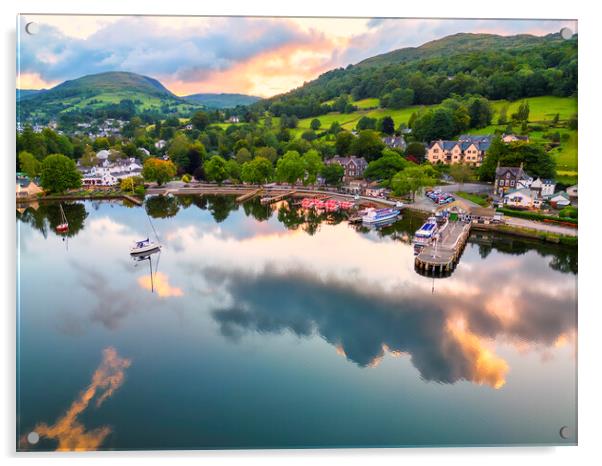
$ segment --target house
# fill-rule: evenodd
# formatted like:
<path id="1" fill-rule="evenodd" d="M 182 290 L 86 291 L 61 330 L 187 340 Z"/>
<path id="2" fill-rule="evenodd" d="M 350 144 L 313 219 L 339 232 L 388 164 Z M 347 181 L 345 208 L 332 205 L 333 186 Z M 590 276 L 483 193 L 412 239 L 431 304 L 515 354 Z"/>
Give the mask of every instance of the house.
<path id="1" fill-rule="evenodd" d="M 504 205 L 511 207 L 526 208 L 537 208 L 541 207 L 542 199 L 538 197 L 537 193 L 532 191 L 527 188 L 521 188 L 508 191 L 503 197 Z"/>
<path id="2" fill-rule="evenodd" d="M 331 159 L 326 161 L 326 164 L 331 164 L 336 163 L 340 165 L 344 168 L 344 174 L 343 181 L 347 182 L 354 179 L 362 177 L 364 172 L 368 165 L 366 161 L 363 157 L 350 156 L 346 157 L 335 156 Z"/>
<path id="3" fill-rule="evenodd" d="M 100 161 L 104 161 L 108 159 L 112 151 L 104 149 L 96 153 L 96 158 Z"/>
<path id="4" fill-rule="evenodd" d="M 530 186 L 530 189 L 537 192 L 539 196 L 545 198 L 549 197 L 553 195 L 555 190 L 555 186 L 556 186 L 554 181 L 549 179 L 542 179 L 538 177 L 538 178 L 533 181 Z"/>
<path id="5" fill-rule="evenodd" d="M 528 136 L 524 136 L 513 134 L 502 134 L 501 138 L 504 143 L 508 143 L 512 142 L 521 141 L 527 142 L 529 141 L 529 137 Z"/>
<path id="6" fill-rule="evenodd" d="M 140 176 L 142 172 L 142 166 L 139 160 L 134 158 L 128 158 L 111 163 L 106 161 L 90 168 L 78 166 L 78 168 L 82 173 L 82 183 L 87 186 L 113 186 L 119 183 L 122 179 L 134 176 Z"/>
<path id="7" fill-rule="evenodd" d="M 501 167 L 498 162 L 496 173 L 494 187 L 494 194 L 501 197 L 506 193 L 512 190 L 521 189 L 525 188 L 529 189 L 533 181 L 532 177 L 530 177 L 524 172 L 522 162 L 520 167 Z"/>
<path id="8" fill-rule="evenodd" d="M 553 208 L 562 208 L 571 205 L 571 201 L 569 195 L 564 191 L 560 191 L 552 196 L 549 201 Z"/>
<path id="9" fill-rule="evenodd" d="M 27 179 L 23 179 L 16 182 L 16 195 L 17 201 L 23 201 L 37 198 L 38 194 L 44 191 L 34 182 Z"/>
<path id="10" fill-rule="evenodd" d="M 227 119 L 227 123 L 239 123 L 240 121 L 239 117 L 237 116 L 230 116 L 228 120 Z"/>
<path id="11" fill-rule="evenodd" d="M 406 146 L 406 144 L 405 139 L 401 136 L 388 136 L 382 138 L 383 143 L 387 146 L 391 148 L 402 149 L 400 150 L 405 150 Z"/>
<path id="12" fill-rule="evenodd" d="M 391 190 L 381 187 L 379 182 L 375 181 L 364 186 L 363 195 L 370 197 L 376 197 L 385 198 Z"/>
<path id="13" fill-rule="evenodd" d="M 427 148 L 426 153 L 426 157 L 428 161 L 434 164 L 441 163 L 448 165 L 458 163 L 463 163 L 476 167 L 480 166 L 491 144 L 491 136 L 481 136 L 461 135 L 458 141 L 446 141 L 442 140 L 432 141 Z"/>
<path id="14" fill-rule="evenodd" d="M 165 140 L 160 140 L 156 142 L 155 142 L 154 146 L 156 146 L 154 147 L 160 150 L 163 149 L 166 145 L 167 144 Z"/>
<path id="15" fill-rule="evenodd" d="M 495 208 L 487 208 L 473 205 L 460 198 L 449 204 L 440 206 L 435 209 L 440 212 L 443 211 L 448 212 L 451 219 L 464 219 L 472 221 L 474 223 L 491 223 L 497 214 Z"/>
<path id="16" fill-rule="evenodd" d="M 356 194 L 358 195 L 363 193 L 365 189 L 368 184 L 365 180 L 352 180 L 347 184 L 342 187 L 342 189 L 346 192 L 350 194 Z"/>
<path id="17" fill-rule="evenodd" d="M 142 147 L 143 148 L 138 148 L 138 151 L 142 153 L 143 155 L 147 157 L 150 156 L 150 153 L 146 148 Z"/>

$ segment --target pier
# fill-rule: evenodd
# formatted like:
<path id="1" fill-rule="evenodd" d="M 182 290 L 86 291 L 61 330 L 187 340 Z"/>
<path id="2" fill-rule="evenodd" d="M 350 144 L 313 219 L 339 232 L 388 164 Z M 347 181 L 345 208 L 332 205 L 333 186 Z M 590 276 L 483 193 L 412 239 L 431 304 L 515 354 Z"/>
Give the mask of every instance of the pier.
<path id="1" fill-rule="evenodd" d="M 263 192 L 263 188 L 259 188 L 257 189 L 241 195 L 236 198 L 236 203 L 241 203 L 251 199 L 255 197 Z"/>
<path id="2" fill-rule="evenodd" d="M 267 197 L 261 198 L 260 202 L 262 205 L 271 204 L 285 199 L 290 196 L 294 195 L 296 192 L 296 190 L 293 190 L 282 194 L 271 197 Z"/>
<path id="3" fill-rule="evenodd" d="M 435 244 L 426 247 L 415 257 L 415 267 L 417 271 L 430 275 L 443 275 L 451 273 L 455 267 L 462 253 L 470 232 L 471 224 L 460 222 L 450 222 L 447 227 L 442 233 L 441 236 Z"/>

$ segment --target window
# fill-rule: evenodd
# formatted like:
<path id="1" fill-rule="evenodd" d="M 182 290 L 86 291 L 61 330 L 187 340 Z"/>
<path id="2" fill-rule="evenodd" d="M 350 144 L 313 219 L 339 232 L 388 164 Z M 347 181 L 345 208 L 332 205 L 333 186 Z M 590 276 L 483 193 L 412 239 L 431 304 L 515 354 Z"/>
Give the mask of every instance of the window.
<path id="1" fill-rule="evenodd" d="M 514 180 L 511 180 L 510 185 L 513 186 L 514 186 L 515 182 Z"/>

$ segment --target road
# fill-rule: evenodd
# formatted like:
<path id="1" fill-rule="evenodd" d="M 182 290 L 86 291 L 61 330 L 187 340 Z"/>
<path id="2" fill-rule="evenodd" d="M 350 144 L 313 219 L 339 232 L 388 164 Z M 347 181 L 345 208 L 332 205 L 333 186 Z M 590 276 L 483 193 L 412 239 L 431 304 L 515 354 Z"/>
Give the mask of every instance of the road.
<path id="1" fill-rule="evenodd" d="M 577 236 L 578 232 L 577 228 L 568 227 L 536 221 L 513 217 L 505 216 L 505 224 L 507 225 L 528 228 L 540 231 L 571 236 Z"/>
<path id="2" fill-rule="evenodd" d="M 452 193 L 458 191 L 463 191 L 469 193 L 489 193 L 493 191 L 493 185 L 489 183 L 490 184 L 476 183 L 467 183 L 461 184 L 455 183 L 453 184 L 436 186 L 435 188 L 439 189 L 443 192 L 448 192 Z"/>

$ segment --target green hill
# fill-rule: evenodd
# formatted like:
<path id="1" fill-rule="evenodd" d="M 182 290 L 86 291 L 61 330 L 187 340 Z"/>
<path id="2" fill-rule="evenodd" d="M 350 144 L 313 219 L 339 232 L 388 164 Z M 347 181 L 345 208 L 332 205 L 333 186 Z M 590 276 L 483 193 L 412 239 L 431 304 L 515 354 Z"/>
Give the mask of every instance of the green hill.
<path id="1" fill-rule="evenodd" d="M 492 100 L 515 100 L 549 95 L 563 97 L 574 95 L 577 91 L 577 35 L 569 40 L 562 39 L 558 33 L 541 36 L 522 35 L 508 36 L 461 33 L 426 43 L 419 47 L 404 48 L 366 59 L 358 64 L 332 70 L 294 90 L 260 101 L 251 107 L 260 111 L 269 111 L 275 116 L 295 114 L 299 118 L 313 117 L 333 111 L 352 112 L 354 102 L 366 103 L 366 107 L 376 104 L 392 109 L 401 109 L 416 105 L 433 105 L 455 95 L 480 95 Z"/>
<path id="2" fill-rule="evenodd" d="M 415 60 L 421 60 L 469 53 L 482 52 L 489 52 L 496 49 L 501 50 L 511 50 L 515 53 L 527 51 L 532 48 L 544 44 L 560 44 L 565 41 L 557 34 L 552 34 L 545 36 L 536 36 L 525 34 L 509 36 L 503 36 L 492 34 L 459 33 L 428 42 L 418 47 L 403 48 L 369 58 L 358 63 L 357 66 L 367 67 L 403 63 Z"/>
<path id="3" fill-rule="evenodd" d="M 81 77 L 77 79 L 66 81 L 49 90 L 28 95 L 26 99 L 20 98 L 18 108 L 20 120 L 34 119 L 41 121 L 58 118 L 68 113 L 92 115 L 96 113 L 126 111 L 138 113 L 145 112 L 187 114 L 201 105 L 188 102 L 172 93 L 157 80 L 149 77 L 127 72 L 108 72 Z"/>
<path id="4" fill-rule="evenodd" d="M 187 101 L 203 105 L 208 108 L 232 108 L 239 106 L 250 105 L 260 100 L 259 97 L 242 94 L 224 93 L 200 93 L 182 97 Z"/>

